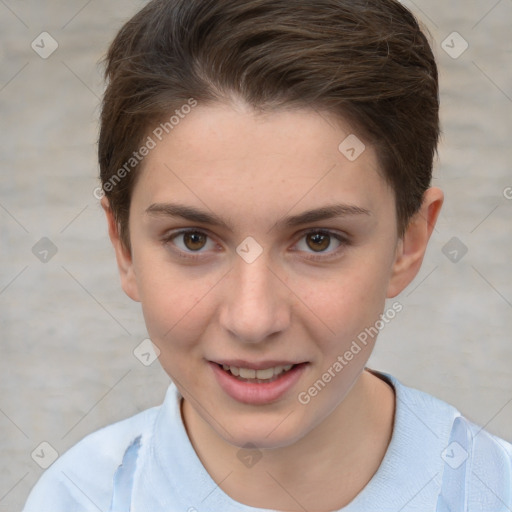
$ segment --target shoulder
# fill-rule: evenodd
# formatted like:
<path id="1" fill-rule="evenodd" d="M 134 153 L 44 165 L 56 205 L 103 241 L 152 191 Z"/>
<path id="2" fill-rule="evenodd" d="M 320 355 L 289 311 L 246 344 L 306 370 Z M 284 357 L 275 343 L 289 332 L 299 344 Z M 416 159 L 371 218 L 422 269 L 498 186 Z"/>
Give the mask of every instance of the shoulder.
<path id="1" fill-rule="evenodd" d="M 403 416 L 411 419 L 406 422 L 418 426 L 418 432 L 425 431 L 423 425 L 436 435 L 436 439 L 428 444 L 427 452 L 433 449 L 436 453 L 424 454 L 422 460 L 431 458 L 440 461 L 440 466 L 433 465 L 434 471 L 439 471 L 439 495 L 438 510 L 466 510 L 470 512 L 487 512 L 491 510 L 512 510 L 512 444 L 488 432 L 465 417 L 453 406 L 419 390 L 405 386 L 392 376 L 384 373 L 395 387 L 398 402 L 397 410 L 401 409 Z M 423 437 L 423 450 L 427 438 Z M 463 509 L 462 504 L 468 507 Z"/>
<path id="2" fill-rule="evenodd" d="M 453 406 L 421 390 L 407 386 L 402 383 L 395 377 L 389 374 L 373 371 L 391 384 L 395 390 L 396 402 L 396 422 L 403 429 L 409 429 L 411 434 L 417 434 L 423 438 L 423 445 L 426 436 L 433 441 L 440 441 L 442 444 L 450 435 L 455 419 L 461 415 L 459 411 Z"/>
<path id="3" fill-rule="evenodd" d="M 155 419 L 161 406 L 157 406 L 146 410 L 136 415 L 105 427 L 85 437 L 61 456 L 52 466 L 45 471 L 31 492 L 22 512 L 67 512 L 71 510 L 77 512 L 109 510 L 111 500 L 114 474 L 121 463 L 127 448 L 137 436 L 151 437 Z"/>
<path id="4" fill-rule="evenodd" d="M 509 511 L 512 507 L 512 444 L 492 434 L 462 416 L 454 427 L 454 438 L 456 430 L 463 431 L 468 439 L 466 477 L 467 492 L 469 511 L 502 510 L 504 503 Z"/>

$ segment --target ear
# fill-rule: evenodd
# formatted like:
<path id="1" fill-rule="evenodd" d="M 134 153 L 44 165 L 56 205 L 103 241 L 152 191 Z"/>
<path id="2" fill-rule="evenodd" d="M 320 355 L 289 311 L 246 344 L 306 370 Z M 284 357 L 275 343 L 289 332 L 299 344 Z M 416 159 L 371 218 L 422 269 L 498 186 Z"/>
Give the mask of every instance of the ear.
<path id="1" fill-rule="evenodd" d="M 405 289 L 412 281 L 418 273 L 422 263 L 430 237 L 437 221 L 444 199 L 444 194 L 439 188 L 431 187 L 424 193 L 422 205 L 419 211 L 412 217 L 404 235 L 398 242 L 395 261 L 393 265 L 392 275 L 388 287 L 387 294 L 387 298 L 391 298 L 395 297 Z"/>
<path id="2" fill-rule="evenodd" d="M 106 196 L 101 198 L 101 204 L 105 212 L 107 220 L 109 236 L 115 251 L 118 268 L 121 280 L 122 287 L 126 294 L 134 301 L 140 302 L 137 283 L 130 251 L 122 242 L 119 235 L 119 228 Z"/>

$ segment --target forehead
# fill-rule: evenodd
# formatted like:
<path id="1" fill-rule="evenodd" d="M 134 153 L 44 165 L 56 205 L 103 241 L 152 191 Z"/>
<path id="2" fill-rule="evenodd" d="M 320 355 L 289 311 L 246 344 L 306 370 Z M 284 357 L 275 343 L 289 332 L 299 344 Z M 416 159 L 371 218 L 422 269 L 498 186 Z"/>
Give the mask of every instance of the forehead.
<path id="1" fill-rule="evenodd" d="M 290 210 L 295 203 L 302 210 L 322 204 L 343 202 L 371 210 L 389 201 L 391 191 L 379 171 L 377 157 L 373 148 L 365 144 L 348 123 L 327 114 L 310 109 L 303 109 L 258 113 L 243 104 L 231 105 L 215 104 L 208 106 L 198 105 L 159 139 L 151 133 L 155 146 L 144 159 L 133 200 L 139 202 L 141 206 L 186 197 L 196 204 L 213 204 L 217 209 L 233 205 L 269 206 L 273 204 Z"/>

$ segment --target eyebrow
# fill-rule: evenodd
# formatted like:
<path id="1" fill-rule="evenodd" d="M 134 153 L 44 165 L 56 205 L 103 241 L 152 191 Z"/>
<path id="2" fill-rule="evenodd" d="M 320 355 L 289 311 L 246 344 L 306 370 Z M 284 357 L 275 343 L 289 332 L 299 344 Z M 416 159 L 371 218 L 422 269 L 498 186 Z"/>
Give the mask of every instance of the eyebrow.
<path id="1" fill-rule="evenodd" d="M 355 205 L 343 204 L 334 204 L 306 211 L 300 214 L 286 217 L 275 224 L 279 227 L 295 227 L 300 225 L 334 218 L 358 215 L 371 215 L 370 210 Z M 229 224 L 216 214 L 200 210 L 194 207 L 175 203 L 154 203 L 145 210 L 147 214 L 153 216 L 179 217 L 191 221 L 218 227 L 222 227 L 230 231 L 233 231 Z"/>

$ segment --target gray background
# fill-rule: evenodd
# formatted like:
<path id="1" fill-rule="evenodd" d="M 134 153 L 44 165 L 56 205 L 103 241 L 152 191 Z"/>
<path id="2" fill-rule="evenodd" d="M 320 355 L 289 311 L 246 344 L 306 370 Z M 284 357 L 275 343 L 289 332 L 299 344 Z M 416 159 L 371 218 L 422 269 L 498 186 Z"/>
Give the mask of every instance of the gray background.
<path id="1" fill-rule="evenodd" d="M 20 510 L 31 487 L 43 471 L 30 455 L 44 441 L 61 454 L 91 431 L 161 403 L 169 380 L 156 362 L 146 368 L 132 352 L 147 336 L 139 304 L 130 301 L 121 289 L 102 211 L 92 192 L 97 184 L 96 144 L 99 103 L 103 88 L 98 62 L 120 25 L 146 2 L 133 0 L 87 1 L 0 0 L 0 123 L 0 298 L 1 340 L 0 375 L 0 511 Z M 482 0 L 462 1 L 418 0 L 405 2 L 430 29 L 440 69 L 443 137 L 433 183 L 443 188 L 447 199 L 418 279 L 398 298 L 405 308 L 382 332 L 369 366 L 395 374 L 404 383 L 423 390 L 456 406 L 470 419 L 512 442 L 512 278 L 512 202 L 503 194 L 512 184 L 510 135 L 512 131 L 512 0 Z M 60 46 L 48 59 L 42 59 L 30 46 L 41 32 L 48 31 Z M 470 44 L 468 50 L 456 59 L 446 54 L 441 43 L 455 30 Z M 46 236 L 56 245 L 58 253 L 44 264 L 32 252 L 33 245 Z M 469 251 L 456 263 L 445 246 L 454 237 Z M 42 446 L 33 458 L 41 463 L 49 460 L 51 450 Z M 447 41 L 452 53 L 462 48 L 461 42 L 452 36 Z"/>

